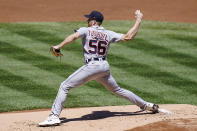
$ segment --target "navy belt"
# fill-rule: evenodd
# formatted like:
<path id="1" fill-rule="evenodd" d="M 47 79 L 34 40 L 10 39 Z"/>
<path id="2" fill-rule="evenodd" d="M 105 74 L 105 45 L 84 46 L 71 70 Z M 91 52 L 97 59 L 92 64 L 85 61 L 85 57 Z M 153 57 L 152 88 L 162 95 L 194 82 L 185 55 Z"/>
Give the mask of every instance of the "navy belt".
<path id="1" fill-rule="evenodd" d="M 90 61 L 99 61 L 106 60 L 106 58 L 104 57 L 100 58 L 94 58 L 86 59 L 85 63 L 86 62 L 87 65 Z"/>

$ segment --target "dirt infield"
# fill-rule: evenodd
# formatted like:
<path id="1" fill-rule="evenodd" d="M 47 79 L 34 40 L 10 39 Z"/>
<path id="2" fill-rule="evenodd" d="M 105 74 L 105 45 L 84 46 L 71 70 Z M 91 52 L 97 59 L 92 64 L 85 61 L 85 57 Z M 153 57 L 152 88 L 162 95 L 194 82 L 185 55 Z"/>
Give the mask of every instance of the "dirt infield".
<path id="1" fill-rule="evenodd" d="M 140 9 L 144 14 L 144 19 L 149 20 L 171 21 L 176 22 L 180 22 L 197 23 L 197 7 L 196 9 L 197 1 L 195 0 L 98 0 L 100 1 L 94 0 L 56 0 L 58 1 L 52 0 L 17 0 L 19 1 L 13 0 L 0 0 L 0 22 L 4 22 L 27 21 L 74 21 L 85 20 L 83 15 L 88 13 L 92 10 L 98 10 L 102 12 L 105 16 L 105 20 L 117 20 L 134 19 L 133 14 L 132 14 L 136 9 Z"/>
<path id="2" fill-rule="evenodd" d="M 72 131 L 122 131 L 126 130 L 131 131 L 132 128 L 135 131 L 143 130 L 164 131 L 168 131 L 172 128 L 176 131 L 181 128 L 179 131 L 192 131 L 197 130 L 197 106 L 187 105 L 160 105 L 160 108 L 164 108 L 173 112 L 172 115 L 163 114 L 163 113 L 152 114 L 149 112 L 139 112 L 139 108 L 133 105 L 125 106 L 118 106 L 98 107 L 65 109 L 62 111 L 61 118 L 62 123 L 60 126 L 50 127 L 37 127 L 37 123 L 44 120 L 48 115 L 50 111 L 39 111 L 11 113 L 1 113 L 0 115 L 1 131 L 61 131 L 63 130 Z M 157 124 L 149 125 L 146 124 L 154 123 L 159 121 L 163 121 Z M 164 130 L 167 123 L 169 128 L 166 130 Z M 164 121 L 168 119 L 168 122 Z M 145 127 L 142 126 L 146 125 Z"/>

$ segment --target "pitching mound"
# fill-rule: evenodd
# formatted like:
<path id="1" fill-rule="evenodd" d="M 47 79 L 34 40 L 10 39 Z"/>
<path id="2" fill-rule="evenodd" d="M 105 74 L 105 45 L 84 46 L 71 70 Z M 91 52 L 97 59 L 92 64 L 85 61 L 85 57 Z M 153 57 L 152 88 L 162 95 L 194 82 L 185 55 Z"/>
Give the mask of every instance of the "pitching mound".
<path id="1" fill-rule="evenodd" d="M 0 130 L 7 131 L 13 131 L 17 130 L 24 131 L 51 131 L 49 130 L 58 131 L 66 130 L 71 131 L 109 131 L 140 130 L 156 130 L 163 131 L 167 128 L 168 131 L 172 129 L 172 130 L 187 131 L 193 130 L 197 130 L 197 106 L 182 104 L 178 105 L 177 104 L 173 105 L 160 105 L 160 108 L 164 108 L 173 112 L 171 115 L 162 113 L 152 114 L 149 112 L 140 112 L 138 107 L 133 105 L 125 106 L 114 106 L 102 107 L 80 108 L 74 108 L 64 109 L 61 115 L 61 119 L 62 123 L 60 126 L 48 127 L 38 127 L 37 124 L 42 121 L 47 117 L 51 110 L 43 111 L 34 111 L 22 112 L 2 113 L 0 114 L 1 128 Z"/>
<path id="2" fill-rule="evenodd" d="M 139 127 L 129 130 L 127 131 L 148 131 L 146 130 L 151 131 L 149 130 L 156 131 L 195 131 L 197 128 L 197 118 L 191 118 L 189 119 L 179 119 L 167 120 L 159 122 L 153 123 L 143 126 Z"/>

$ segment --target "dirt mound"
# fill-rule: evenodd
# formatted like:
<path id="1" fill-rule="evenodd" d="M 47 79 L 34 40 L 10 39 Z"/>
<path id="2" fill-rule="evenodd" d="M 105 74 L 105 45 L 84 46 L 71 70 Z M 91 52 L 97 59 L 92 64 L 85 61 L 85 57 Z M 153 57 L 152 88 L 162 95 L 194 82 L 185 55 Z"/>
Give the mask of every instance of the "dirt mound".
<path id="1" fill-rule="evenodd" d="M 197 118 L 191 118 L 189 119 L 181 119 L 171 120 L 167 120 L 159 122 L 154 123 L 139 127 L 129 130 L 127 131 L 148 131 L 146 130 L 151 131 L 151 130 L 154 131 L 193 131 L 197 130 Z"/>
<path id="2" fill-rule="evenodd" d="M 104 15 L 106 20 L 123 20 L 134 19 L 133 13 L 136 9 L 140 9 L 144 14 L 144 19 L 149 20 L 171 21 L 178 22 L 182 22 L 197 23 L 197 7 L 196 9 L 197 1 L 195 0 L 137 0 L 98 0 L 100 1 L 94 0 L 56 0 L 58 1 L 52 0 L 0 0 L 0 22 L 4 22 L 27 21 L 74 21 L 85 20 L 83 15 L 88 13 L 93 10 L 97 10 L 101 11 Z"/>
<path id="3" fill-rule="evenodd" d="M 163 114 L 163 113 L 152 114 L 149 112 L 140 112 L 138 107 L 133 105 L 125 106 L 115 106 L 101 107 L 79 108 L 72 108 L 62 110 L 61 119 L 62 123 L 60 126 L 50 127 L 37 127 L 37 123 L 43 121 L 48 115 L 51 111 L 40 111 L 7 113 L 1 113 L 0 116 L 1 127 L 0 130 L 5 131 L 13 131 L 17 130 L 24 131 L 51 131 L 49 130 L 58 131 L 63 130 L 76 131 L 80 130 L 81 131 L 109 131 L 111 130 L 116 131 L 120 131 L 133 129 L 137 127 L 143 126 L 152 123 L 168 120 L 173 122 L 171 125 L 177 129 L 182 128 L 181 122 L 184 122 L 185 125 L 193 126 L 196 131 L 197 129 L 195 122 L 187 122 L 197 118 L 197 107 L 190 105 L 181 104 L 179 105 L 160 105 L 160 108 L 164 108 L 173 112 L 172 115 Z M 183 119 L 178 121 L 173 121 L 176 119 Z M 147 128 L 152 127 L 148 125 Z M 163 125 L 160 122 L 159 125 Z"/>

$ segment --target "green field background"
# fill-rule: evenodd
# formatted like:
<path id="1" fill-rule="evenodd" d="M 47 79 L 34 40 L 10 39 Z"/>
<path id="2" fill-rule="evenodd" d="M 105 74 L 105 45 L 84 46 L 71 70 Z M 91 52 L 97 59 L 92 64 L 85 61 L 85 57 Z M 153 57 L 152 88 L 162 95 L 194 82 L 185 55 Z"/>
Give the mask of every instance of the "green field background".
<path id="1" fill-rule="evenodd" d="M 160 104 L 190 104 L 197 105 L 197 24 L 191 24 L 147 21 L 143 21 L 139 31 L 134 40 L 127 42 L 111 43 L 108 59 L 111 66 L 111 73 L 121 87 L 132 91 L 144 99 L 148 101 Z M 39 23 L 35 22 L 33 23 L 1 23 L 0 26 L 0 112 L 4 112 L 16 110 L 24 110 L 40 108 L 50 108 L 56 96 L 60 83 L 66 79 L 73 72 L 83 65 L 83 58 L 81 42 L 82 41 L 78 40 L 67 46 L 63 47 L 62 51 L 64 55 L 61 59 L 55 57 L 50 54 L 49 49 L 51 45 L 55 45 L 64 40 L 65 37 L 72 33 L 74 29 L 77 29 L 83 26 L 87 26 L 86 22 L 46 22 Z M 110 93 L 101 84 L 92 81 L 80 87 L 72 89 L 69 93 L 65 107 L 78 107 L 97 106 L 120 105 L 127 105 L 131 103 Z M 134 21 L 107 21 L 102 24 L 107 29 L 122 33 L 126 33 L 130 27 L 134 24 Z"/>

